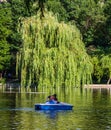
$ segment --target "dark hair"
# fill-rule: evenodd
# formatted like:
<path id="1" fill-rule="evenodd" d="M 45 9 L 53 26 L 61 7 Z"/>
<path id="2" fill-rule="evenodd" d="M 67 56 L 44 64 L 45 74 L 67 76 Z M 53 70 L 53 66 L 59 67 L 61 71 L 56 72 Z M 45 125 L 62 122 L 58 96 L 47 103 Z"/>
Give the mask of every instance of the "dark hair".
<path id="1" fill-rule="evenodd" d="M 51 96 L 50 95 L 46 98 L 50 98 Z"/>

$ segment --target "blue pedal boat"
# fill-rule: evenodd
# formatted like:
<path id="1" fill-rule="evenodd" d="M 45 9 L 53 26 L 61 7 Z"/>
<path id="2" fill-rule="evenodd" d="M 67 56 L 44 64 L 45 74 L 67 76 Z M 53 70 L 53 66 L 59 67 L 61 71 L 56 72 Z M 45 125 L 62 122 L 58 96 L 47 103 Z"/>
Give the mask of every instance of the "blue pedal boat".
<path id="1" fill-rule="evenodd" d="M 73 106 L 73 105 L 65 103 L 59 103 L 57 104 L 35 104 L 35 110 L 72 110 Z"/>

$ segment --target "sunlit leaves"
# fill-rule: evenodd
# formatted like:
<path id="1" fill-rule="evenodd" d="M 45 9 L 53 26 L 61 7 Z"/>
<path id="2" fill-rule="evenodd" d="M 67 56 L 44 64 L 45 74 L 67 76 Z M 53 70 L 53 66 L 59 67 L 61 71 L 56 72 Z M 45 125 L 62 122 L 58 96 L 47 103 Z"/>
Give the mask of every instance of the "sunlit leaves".
<path id="1" fill-rule="evenodd" d="M 66 24 L 63 22 L 59 23 L 56 17 L 53 17 L 52 14 L 47 12 L 42 20 L 41 21 L 40 16 L 39 12 L 38 14 L 39 15 L 28 18 L 22 20 L 22 27 L 20 27 L 21 33 L 22 33 L 23 43 L 23 47 L 18 55 L 18 65 L 19 75 L 21 75 L 21 82 L 23 86 L 30 86 L 36 82 L 37 87 L 60 87 L 64 86 L 71 87 L 79 86 L 86 83 L 90 83 L 91 79 L 92 67 L 92 65 L 88 56 L 85 50 L 81 35 L 78 29 L 70 24 Z"/>

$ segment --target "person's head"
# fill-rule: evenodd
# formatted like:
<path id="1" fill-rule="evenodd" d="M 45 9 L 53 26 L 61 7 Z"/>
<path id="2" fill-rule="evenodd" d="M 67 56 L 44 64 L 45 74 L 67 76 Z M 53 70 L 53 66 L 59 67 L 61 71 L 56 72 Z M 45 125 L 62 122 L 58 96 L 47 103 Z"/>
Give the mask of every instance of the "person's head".
<path id="1" fill-rule="evenodd" d="M 55 98 L 52 94 L 50 97 L 51 100 L 54 100 Z"/>
<path id="2" fill-rule="evenodd" d="M 51 96 L 51 99 L 56 100 L 57 99 L 56 96 L 58 95 L 54 94 Z"/>
<path id="3" fill-rule="evenodd" d="M 50 98 L 51 96 L 50 95 L 46 98 Z"/>

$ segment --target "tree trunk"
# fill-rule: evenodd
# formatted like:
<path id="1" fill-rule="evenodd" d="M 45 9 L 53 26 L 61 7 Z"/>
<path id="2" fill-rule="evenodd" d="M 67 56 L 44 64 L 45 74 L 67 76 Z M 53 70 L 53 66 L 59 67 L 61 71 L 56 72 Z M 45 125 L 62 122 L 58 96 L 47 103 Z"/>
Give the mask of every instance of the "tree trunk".
<path id="1" fill-rule="evenodd" d="M 0 79 L 2 79 L 2 72 L 0 72 Z"/>
<path id="2" fill-rule="evenodd" d="M 110 77 L 107 82 L 107 84 L 109 84 L 111 80 L 111 77 Z"/>

